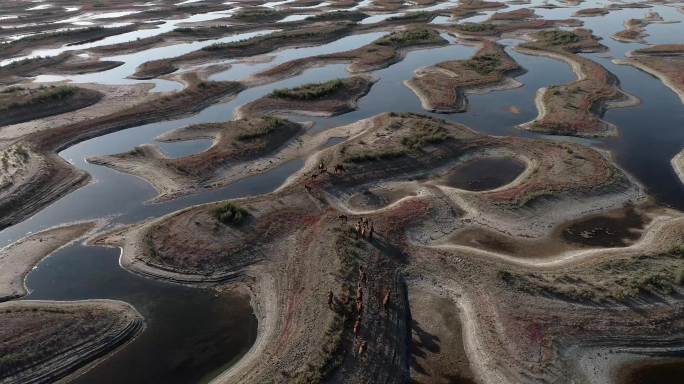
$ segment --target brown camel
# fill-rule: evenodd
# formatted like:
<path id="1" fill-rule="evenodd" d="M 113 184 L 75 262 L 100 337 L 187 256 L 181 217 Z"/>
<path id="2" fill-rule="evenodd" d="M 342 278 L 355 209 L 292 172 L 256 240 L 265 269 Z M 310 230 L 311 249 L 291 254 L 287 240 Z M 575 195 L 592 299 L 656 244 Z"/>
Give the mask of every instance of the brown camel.
<path id="1" fill-rule="evenodd" d="M 391 292 L 390 290 L 387 290 L 384 296 L 383 301 L 383 306 L 386 312 L 387 311 L 388 311 L 390 306 Z"/>
<path id="2" fill-rule="evenodd" d="M 359 356 L 363 355 L 365 352 L 367 348 L 367 343 L 366 341 L 362 341 L 359 346 L 358 353 Z"/>

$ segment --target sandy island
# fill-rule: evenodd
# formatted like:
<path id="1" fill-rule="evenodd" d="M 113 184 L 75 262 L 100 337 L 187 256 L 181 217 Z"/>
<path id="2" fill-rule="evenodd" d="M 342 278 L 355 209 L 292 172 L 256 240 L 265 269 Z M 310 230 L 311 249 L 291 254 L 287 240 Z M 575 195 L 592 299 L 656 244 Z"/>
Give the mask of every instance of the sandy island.
<path id="1" fill-rule="evenodd" d="M 505 52 L 502 46 L 483 39 L 482 46 L 472 58 L 466 60 L 448 61 L 429 67 L 416 70 L 416 76 L 410 80 L 405 80 L 404 84 L 408 87 L 420 98 L 423 108 L 429 111 L 444 113 L 463 112 L 467 109 L 466 93 L 481 93 L 493 89 L 508 89 L 522 85 L 509 77 L 521 74 L 525 71 Z"/>
<path id="2" fill-rule="evenodd" d="M 291 113 L 310 116 L 334 116 L 354 110 L 359 99 L 366 95 L 376 80 L 368 76 L 355 76 L 350 78 L 336 79 L 321 83 L 307 84 L 298 87 L 287 89 L 277 89 L 269 94 L 237 108 L 234 113 L 237 119 L 256 116 L 271 115 L 282 113 Z"/>
<path id="3" fill-rule="evenodd" d="M 568 135 L 585 137 L 610 136 L 617 134 L 617 127 L 601 119 L 602 112 L 608 108 L 626 107 L 637 104 L 639 100 L 621 90 L 617 78 L 596 62 L 575 54 L 577 52 L 595 52 L 605 49 L 588 30 L 577 29 L 572 32 L 568 31 L 553 30 L 536 33 L 533 42 L 520 45 L 514 48 L 520 52 L 527 54 L 544 56 L 568 62 L 579 79 L 566 85 L 557 85 L 540 89 L 535 100 L 540 113 L 535 120 L 521 125 L 524 129 L 551 134 Z"/>

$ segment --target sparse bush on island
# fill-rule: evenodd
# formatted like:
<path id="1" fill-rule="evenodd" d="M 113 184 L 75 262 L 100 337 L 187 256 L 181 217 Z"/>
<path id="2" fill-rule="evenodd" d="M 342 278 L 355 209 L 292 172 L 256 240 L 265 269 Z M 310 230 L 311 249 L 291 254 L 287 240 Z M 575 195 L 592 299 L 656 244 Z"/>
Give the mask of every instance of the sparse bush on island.
<path id="1" fill-rule="evenodd" d="M 345 157 L 344 162 L 351 163 L 361 163 L 373 161 L 395 159 L 406 155 L 407 152 L 403 150 L 379 150 L 375 151 L 371 150 L 365 150 L 363 151 L 354 152 L 349 154 Z"/>
<path id="2" fill-rule="evenodd" d="M 334 11 L 332 12 L 327 12 L 308 17 L 307 21 L 317 22 L 324 21 L 347 20 L 355 21 L 359 21 L 367 17 L 368 15 L 362 12 L 356 11 Z"/>
<path id="3" fill-rule="evenodd" d="M 236 138 L 241 141 L 247 141 L 266 136 L 272 133 L 285 125 L 285 120 L 280 118 L 276 117 L 267 116 L 262 118 L 263 124 L 251 128 L 249 131 L 241 133 Z"/>
<path id="4" fill-rule="evenodd" d="M 386 21 L 392 22 L 397 21 L 428 21 L 435 17 L 430 13 L 422 11 L 418 11 L 416 12 L 409 12 L 403 15 L 397 16 L 393 16 L 386 19 Z"/>
<path id="5" fill-rule="evenodd" d="M 492 32 L 496 30 L 496 26 L 492 24 L 486 23 L 461 23 L 463 24 L 458 24 L 454 26 L 455 29 L 462 32 L 474 33 L 487 32 Z"/>
<path id="6" fill-rule="evenodd" d="M 496 54 L 490 53 L 486 53 L 488 54 L 479 55 L 472 58 L 464 62 L 464 65 L 468 68 L 477 72 L 480 74 L 485 75 L 489 74 L 495 71 L 501 63 L 500 57 Z"/>
<path id="7" fill-rule="evenodd" d="M 245 209 L 232 202 L 226 202 L 220 207 L 215 211 L 215 213 L 217 220 L 225 225 L 238 225 L 242 224 L 247 217 L 248 213 Z"/>
<path id="8" fill-rule="evenodd" d="M 217 43 L 201 48 L 204 51 L 217 51 L 227 49 L 234 49 L 247 48 L 263 44 L 271 44 L 276 47 L 279 43 L 284 43 L 292 40 L 303 41 L 310 39 L 315 39 L 328 36 L 339 31 L 335 29 L 307 30 L 296 30 L 288 31 L 274 32 L 270 34 L 252 37 L 247 39 L 223 43 Z"/>
<path id="9" fill-rule="evenodd" d="M 52 86 L 48 87 L 41 87 L 34 90 L 26 90 L 22 88 L 16 88 L 11 92 L 5 92 L 6 97 L 0 97 L 0 110 L 5 110 L 28 107 L 55 101 L 60 101 L 68 98 L 72 96 L 76 93 L 76 88 L 69 86 Z"/>
<path id="10" fill-rule="evenodd" d="M 293 88 L 285 89 L 276 89 L 270 95 L 277 98 L 282 98 L 300 100 L 313 100 L 322 98 L 333 94 L 339 90 L 345 85 L 343 80 L 339 79 L 336 79 L 321 83 L 309 84 Z"/>
<path id="11" fill-rule="evenodd" d="M 232 19 L 233 19 L 245 22 L 257 22 L 272 21 L 283 18 L 287 14 L 284 12 L 269 8 L 246 8 L 240 10 L 233 15 Z"/>
<path id="12" fill-rule="evenodd" d="M 572 32 L 568 31 L 558 30 L 552 30 L 548 31 L 544 31 L 537 33 L 547 44 L 559 46 L 560 45 L 566 45 L 575 43 L 579 42 L 581 38 L 576 34 Z"/>
<path id="13" fill-rule="evenodd" d="M 440 37 L 435 31 L 425 28 L 414 28 L 409 30 L 394 32 L 375 41 L 375 44 L 382 45 L 398 46 L 435 41 Z"/>
<path id="14" fill-rule="evenodd" d="M 418 121 L 412 130 L 412 135 L 402 138 L 402 145 L 412 150 L 417 150 L 426 145 L 440 143 L 448 139 L 450 136 L 445 128 L 439 124 L 433 123 L 429 121 Z"/>

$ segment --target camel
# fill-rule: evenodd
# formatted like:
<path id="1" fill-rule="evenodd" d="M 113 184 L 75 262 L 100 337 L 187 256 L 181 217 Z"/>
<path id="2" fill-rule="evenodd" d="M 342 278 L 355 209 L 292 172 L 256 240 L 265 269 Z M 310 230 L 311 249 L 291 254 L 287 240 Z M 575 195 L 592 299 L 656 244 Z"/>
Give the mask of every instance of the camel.
<path id="1" fill-rule="evenodd" d="M 391 291 L 389 290 L 387 290 L 384 296 L 383 301 L 383 306 L 386 312 L 387 310 L 388 312 L 390 305 Z"/>
<path id="2" fill-rule="evenodd" d="M 345 167 L 341 164 L 337 164 L 336 166 L 335 164 L 334 171 L 335 173 L 346 172 L 346 171 Z"/>
<path id="3" fill-rule="evenodd" d="M 367 348 L 367 343 L 366 341 L 362 341 L 359 346 L 358 353 L 359 356 L 364 354 Z"/>

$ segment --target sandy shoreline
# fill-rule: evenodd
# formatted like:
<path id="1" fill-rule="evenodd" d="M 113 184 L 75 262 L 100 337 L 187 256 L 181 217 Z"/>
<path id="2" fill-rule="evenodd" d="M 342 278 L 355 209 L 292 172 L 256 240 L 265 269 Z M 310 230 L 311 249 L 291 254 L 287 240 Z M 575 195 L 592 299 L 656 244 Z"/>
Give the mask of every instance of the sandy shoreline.
<path id="1" fill-rule="evenodd" d="M 684 184 L 684 150 L 682 150 L 676 155 L 675 155 L 671 161 L 671 163 L 675 172 L 683 184 Z"/>

